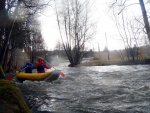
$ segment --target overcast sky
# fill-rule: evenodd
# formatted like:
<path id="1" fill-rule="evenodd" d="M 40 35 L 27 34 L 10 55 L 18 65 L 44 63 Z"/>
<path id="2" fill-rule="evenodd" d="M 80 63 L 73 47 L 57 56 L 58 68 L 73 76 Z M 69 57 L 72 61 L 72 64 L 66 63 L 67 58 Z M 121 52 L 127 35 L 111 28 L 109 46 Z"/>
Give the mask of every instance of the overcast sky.
<path id="1" fill-rule="evenodd" d="M 118 34 L 116 27 L 111 17 L 111 14 L 109 14 L 108 9 L 108 4 L 113 0 L 95 0 L 95 1 L 92 8 L 93 14 L 93 20 L 96 21 L 97 21 L 97 31 L 96 35 L 95 35 L 93 40 L 91 40 L 86 44 L 89 49 L 93 49 L 98 50 L 98 42 L 102 51 L 106 45 L 106 36 L 107 38 L 108 44 L 108 48 L 111 50 L 123 48 L 123 44 L 121 39 L 119 35 Z M 40 19 L 42 27 L 42 34 L 49 49 L 53 50 L 58 39 L 60 39 L 59 31 L 58 28 L 56 20 L 56 16 L 52 10 L 48 8 L 45 10 L 44 15 L 40 15 L 42 16 L 38 19 Z M 137 2 L 139 0 L 132 0 L 133 2 Z M 139 10 L 137 10 L 138 12 L 140 11 L 140 7 L 138 5 Z M 134 6 L 135 8 L 138 6 Z"/>

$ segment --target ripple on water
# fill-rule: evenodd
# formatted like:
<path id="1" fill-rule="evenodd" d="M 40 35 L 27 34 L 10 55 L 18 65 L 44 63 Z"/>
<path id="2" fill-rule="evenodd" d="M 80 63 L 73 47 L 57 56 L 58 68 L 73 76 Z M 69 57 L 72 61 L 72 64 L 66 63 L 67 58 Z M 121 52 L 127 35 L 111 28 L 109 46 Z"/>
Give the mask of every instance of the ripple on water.
<path id="1" fill-rule="evenodd" d="M 127 66 L 112 66 L 104 66 L 82 67 L 78 68 L 58 67 L 63 70 L 66 74 L 66 79 L 60 79 L 52 83 L 42 82 L 33 82 L 27 81 L 22 84 L 18 84 L 28 101 L 33 111 L 40 112 L 65 113 L 149 113 L 150 109 L 149 104 L 150 106 L 150 81 L 149 83 L 150 75 L 149 66 L 145 65 Z"/>

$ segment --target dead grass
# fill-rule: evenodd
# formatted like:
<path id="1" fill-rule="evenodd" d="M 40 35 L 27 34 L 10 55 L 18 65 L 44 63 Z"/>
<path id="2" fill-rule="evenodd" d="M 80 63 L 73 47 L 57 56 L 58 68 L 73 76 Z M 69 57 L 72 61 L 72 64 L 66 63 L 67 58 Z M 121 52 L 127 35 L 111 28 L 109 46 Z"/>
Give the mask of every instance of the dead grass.
<path id="1" fill-rule="evenodd" d="M 123 55 L 125 56 L 123 56 L 125 61 L 123 61 L 117 51 L 112 51 L 111 53 L 110 51 L 108 55 L 108 52 L 102 52 L 100 55 L 100 57 L 98 53 L 94 55 L 94 58 L 88 61 L 84 62 L 77 66 L 97 66 L 112 65 L 125 65 L 129 64 L 127 65 L 138 64 L 144 64 L 145 62 L 146 57 L 143 55 L 139 57 L 141 58 L 140 61 L 136 62 L 130 62 L 128 61 L 127 63 L 127 56 L 126 58 L 124 53 Z"/>

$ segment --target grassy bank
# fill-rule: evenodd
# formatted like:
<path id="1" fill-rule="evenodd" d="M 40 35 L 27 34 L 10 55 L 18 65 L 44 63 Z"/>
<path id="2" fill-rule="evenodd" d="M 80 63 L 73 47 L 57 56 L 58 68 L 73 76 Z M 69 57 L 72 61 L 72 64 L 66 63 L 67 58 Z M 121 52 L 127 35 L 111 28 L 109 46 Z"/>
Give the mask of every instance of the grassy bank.
<path id="1" fill-rule="evenodd" d="M 132 62 L 134 61 L 124 61 L 124 62 L 117 59 L 109 60 L 97 60 L 91 59 L 91 60 L 84 62 L 78 65 L 79 66 L 99 66 L 114 65 L 130 65 L 145 64 L 150 64 L 150 61 L 146 62 L 148 61 L 143 60 Z"/>

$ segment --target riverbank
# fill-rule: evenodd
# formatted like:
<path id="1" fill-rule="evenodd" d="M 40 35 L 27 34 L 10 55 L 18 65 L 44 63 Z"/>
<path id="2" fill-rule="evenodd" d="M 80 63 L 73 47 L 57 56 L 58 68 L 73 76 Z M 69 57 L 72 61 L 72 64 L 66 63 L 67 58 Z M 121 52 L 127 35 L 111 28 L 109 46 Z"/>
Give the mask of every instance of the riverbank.
<path id="1" fill-rule="evenodd" d="M 21 91 L 15 83 L 10 81 L 4 80 L 0 80 L 0 106 L 1 104 L 0 109 L 0 113 L 31 113 L 30 109 L 29 109 L 25 100 Z"/>
<path id="2" fill-rule="evenodd" d="M 109 60 L 101 60 L 95 59 L 91 59 L 85 62 L 83 62 L 77 66 L 99 66 L 114 65 L 135 65 L 142 64 L 140 65 L 145 64 L 150 64 L 150 60 L 143 60 L 132 62 L 134 61 L 124 61 L 124 62 L 117 59 Z"/>

